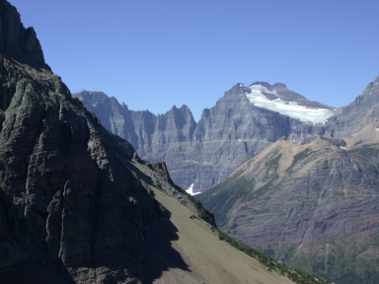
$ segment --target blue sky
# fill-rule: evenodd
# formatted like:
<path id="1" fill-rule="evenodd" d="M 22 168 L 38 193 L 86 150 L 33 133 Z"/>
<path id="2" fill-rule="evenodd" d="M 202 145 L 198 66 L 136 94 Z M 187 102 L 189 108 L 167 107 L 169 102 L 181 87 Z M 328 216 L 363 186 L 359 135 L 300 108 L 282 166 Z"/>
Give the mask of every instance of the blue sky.
<path id="1" fill-rule="evenodd" d="M 46 59 L 56 73 L 60 75 L 73 92 L 85 89 L 103 91 L 125 102 L 133 109 L 149 109 L 156 113 L 163 113 L 173 105 L 188 104 L 198 118 L 203 108 L 213 106 L 226 90 L 237 82 L 250 83 L 254 81 L 282 82 L 311 99 L 335 106 L 345 105 L 361 93 L 366 84 L 379 75 L 379 0 L 348 1 L 344 0 L 323 0 L 315 1 L 293 0 L 232 0 L 193 0 L 189 1 L 171 0 L 109 0 L 105 1 L 75 0 L 56 1 L 46 0 L 10 0 L 21 12 L 24 23 L 35 27 L 44 48 Z"/>

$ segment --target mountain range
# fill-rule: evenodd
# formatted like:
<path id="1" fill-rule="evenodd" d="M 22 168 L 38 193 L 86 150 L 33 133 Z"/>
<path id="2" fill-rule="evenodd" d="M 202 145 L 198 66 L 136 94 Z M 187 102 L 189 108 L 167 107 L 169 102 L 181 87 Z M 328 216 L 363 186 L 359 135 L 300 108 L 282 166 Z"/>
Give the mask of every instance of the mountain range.
<path id="1" fill-rule="evenodd" d="M 23 26 L 16 8 L 4 0 L 0 0 L 0 273 L 0 283 L 79 283 L 83 284 L 144 283 L 249 283 L 254 284 L 323 283 L 327 282 L 289 268 L 246 247 L 219 231 L 215 225 L 213 216 L 196 201 L 173 183 L 165 163 L 144 163 L 129 142 L 108 132 L 77 98 L 73 97 L 67 87 L 45 62 L 41 46 L 34 30 Z M 181 133 L 187 131 L 184 126 Z"/>
<path id="2" fill-rule="evenodd" d="M 195 193 L 203 192 L 225 180 L 241 163 L 254 156 L 268 145 L 283 137 L 299 142 L 304 142 L 321 133 L 322 127 L 328 119 L 336 113 L 335 109 L 309 100 L 297 93 L 289 89 L 282 83 L 271 85 L 265 82 L 257 82 L 248 86 L 238 84 L 231 88 L 212 108 L 204 110 L 200 120 L 196 122 L 193 117 L 191 110 L 185 105 L 179 108 L 175 106 L 165 114 L 155 115 L 148 111 L 132 111 L 124 104 L 120 104 L 115 98 L 106 96 L 103 92 L 93 92 L 85 91 L 75 94 L 82 102 L 86 108 L 95 114 L 106 128 L 113 133 L 128 140 L 143 159 L 150 161 L 165 161 L 173 179 L 178 185 Z"/>

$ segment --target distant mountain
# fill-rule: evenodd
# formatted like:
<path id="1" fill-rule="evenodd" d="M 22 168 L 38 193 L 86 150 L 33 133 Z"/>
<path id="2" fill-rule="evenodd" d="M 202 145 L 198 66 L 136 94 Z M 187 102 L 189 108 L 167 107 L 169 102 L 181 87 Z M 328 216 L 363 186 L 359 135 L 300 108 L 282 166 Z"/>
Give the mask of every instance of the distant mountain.
<path id="1" fill-rule="evenodd" d="M 362 95 L 358 96 L 355 101 L 340 110 L 338 114 L 330 120 L 326 126 L 325 135 L 331 137 L 345 139 L 348 145 L 352 146 L 379 142 L 379 76 L 377 79 L 370 83 L 364 91 Z"/>
<path id="2" fill-rule="evenodd" d="M 222 284 L 239 283 L 270 283 L 274 284 L 307 283 L 326 283 L 317 279 L 284 267 L 250 250 L 246 250 L 251 256 L 238 250 L 235 242 L 219 232 L 213 225 L 213 217 L 188 195 L 172 182 L 165 164 L 147 164 L 142 161 L 129 143 L 105 130 L 94 116 L 86 110 L 78 99 L 72 97 L 68 89 L 43 61 L 43 56 L 36 38 L 29 43 L 28 29 L 23 28 L 17 11 L 4 0 L 0 0 L 0 41 L 1 45 L 0 72 L 0 283 L 30 284 L 71 283 L 91 284 L 136 283 L 179 283 L 183 284 L 218 283 Z"/>
<path id="3" fill-rule="evenodd" d="M 237 84 L 220 99 L 213 108 L 204 110 L 200 121 L 196 123 L 188 106 L 174 107 L 168 112 L 162 115 L 154 115 L 148 111 L 130 111 L 126 105 L 120 103 L 114 98 L 109 98 L 104 93 L 84 91 L 76 95 L 90 111 L 94 113 L 108 130 L 126 139 L 132 144 L 143 159 L 151 161 L 165 161 L 175 182 L 183 188 L 190 189 L 192 193 L 206 190 L 220 183 L 242 163 L 255 155 L 268 145 L 284 137 L 291 139 L 298 142 L 303 142 L 320 133 L 322 127 L 329 118 L 335 114 L 335 109 L 308 100 L 280 83 L 273 85 L 263 82 L 258 82 L 248 86 Z"/>
<path id="4" fill-rule="evenodd" d="M 322 131 L 324 138 L 318 138 L 310 143 L 296 144 L 283 140 L 270 145 L 257 156 L 245 163 L 223 183 L 199 196 L 205 207 L 215 214 L 217 223 L 226 231 L 250 245 L 264 250 L 267 254 L 275 256 L 296 267 L 325 276 L 340 284 L 370 284 L 379 283 L 379 205 L 379 107 L 379 80 L 369 84 L 363 94 L 347 107 L 343 108 L 324 125 Z"/>

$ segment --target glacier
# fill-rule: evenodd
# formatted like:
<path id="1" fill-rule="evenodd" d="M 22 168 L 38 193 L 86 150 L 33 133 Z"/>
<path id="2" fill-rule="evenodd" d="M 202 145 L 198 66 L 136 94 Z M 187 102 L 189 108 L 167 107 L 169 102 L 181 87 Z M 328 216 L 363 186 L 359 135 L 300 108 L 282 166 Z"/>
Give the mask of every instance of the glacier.
<path id="1" fill-rule="evenodd" d="M 287 101 L 282 99 L 278 97 L 276 90 L 270 90 L 266 87 L 262 85 L 251 85 L 250 88 L 250 92 L 245 95 L 251 103 L 257 107 L 265 109 L 279 113 L 284 115 L 301 121 L 306 123 L 317 124 L 325 124 L 329 118 L 333 116 L 336 113 L 332 110 L 327 108 L 316 108 L 298 104 L 296 101 Z M 264 94 L 273 95 L 278 98 L 270 99 Z"/>

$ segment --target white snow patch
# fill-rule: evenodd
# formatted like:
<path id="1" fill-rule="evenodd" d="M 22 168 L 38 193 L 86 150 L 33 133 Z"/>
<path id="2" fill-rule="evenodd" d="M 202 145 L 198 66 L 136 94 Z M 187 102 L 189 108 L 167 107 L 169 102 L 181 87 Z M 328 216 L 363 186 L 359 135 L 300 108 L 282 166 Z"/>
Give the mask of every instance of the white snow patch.
<path id="1" fill-rule="evenodd" d="M 276 91 L 272 91 L 261 85 L 253 85 L 249 88 L 251 89 L 251 93 L 247 93 L 246 95 L 250 102 L 255 105 L 255 106 L 273 111 L 307 123 L 318 124 L 322 124 L 326 123 L 329 118 L 335 114 L 332 110 L 325 108 L 314 108 L 298 104 L 297 102 L 293 101 L 285 101 L 279 98 L 272 100 L 268 99 L 264 94 L 271 94 L 276 95 Z"/>
<path id="2" fill-rule="evenodd" d="M 192 184 L 186 191 L 189 195 L 194 196 L 198 195 L 199 194 L 201 193 L 199 192 L 194 192 L 194 184 Z"/>
<path id="3" fill-rule="evenodd" d="M 268 94 L 277 95 L 277 94 L 276 90 L 270 90 L 266 87 L 262 85 L 258 84 L 255 84 L 250 86 L 251 92 L 251 94 L 255 94 L 259 95 L 264 93 Z"/>

